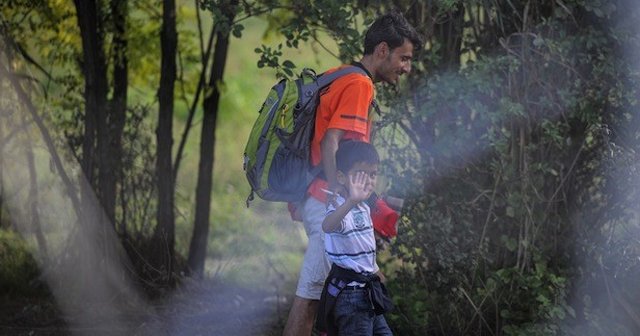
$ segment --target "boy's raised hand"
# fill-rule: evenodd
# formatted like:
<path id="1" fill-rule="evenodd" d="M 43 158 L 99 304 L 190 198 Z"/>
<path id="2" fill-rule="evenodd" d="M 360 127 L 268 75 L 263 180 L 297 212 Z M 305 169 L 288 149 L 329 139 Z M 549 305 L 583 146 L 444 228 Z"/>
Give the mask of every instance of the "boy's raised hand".
<path id="1" fill-rule="evenodd" d="M 368 174 L 362 171 L 359 171 L 354 174 L 349 176 L 348 180 L 347 185 L 349 192 L 349 198 L 352 202 L 357 203 L 361 202 L 369 198 L 373 190 L 373 187 L 371 183 L 367 183 L 369 178 Z"/>

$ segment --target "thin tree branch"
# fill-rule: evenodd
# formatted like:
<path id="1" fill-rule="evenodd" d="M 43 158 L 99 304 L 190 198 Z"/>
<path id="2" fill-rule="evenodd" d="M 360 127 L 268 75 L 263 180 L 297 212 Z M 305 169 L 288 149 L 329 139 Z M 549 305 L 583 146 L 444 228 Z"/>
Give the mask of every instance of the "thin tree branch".
<path id="1" fill-rule="evenodd" d="M 185 145 L 191 128 L 193 123 L 193 120 L 199 99 L 205 85 L 206 76 L 208 59 L 210 58 L 216 26 L 214 25 L 211 30 L 206 51 L 203 57 L 203 61 L 202 68 L 199 80 L 194 99 L 190 108 L 187 120 L 174 161 L 173 169 L 174 181 L 176 180 L 177 175 L 182 158 Z"/>
<path id="2" fill-rule="evenodd" d="M 255 12 L 249 13 L 245 16 L 239 18 L 233 21 L 232 20 L 232 24 L 235 24 L 246 20 L 250 18 L 255 16 L 259 16 L 279 9 L 286 9 L 295 12 L 296 7 L 294 6 L 290 6 L 278 5 L 280 6 L 269 7 L 265 7 L 261 9 L 259 9 Z"/>
<path id="3" fill-rule="evenodd" d="M 315 42 L 317 43 L 326 51 L 331 55 L 337 59 L 340 59 L 339 55 L 338 55 L 334 53 L 320 41 L 316 35 L 317 34 L 312 34 L 312 36 Z"/>
<path id="4" fill-rule="evenodd" d="M 32 57 L 30 55 L 12 36 L 10 36 L 6 20 L 5 22 L 4 17 L 0 22 L 0 34 L 7 45 L 6 47 L 18 52 L 26 62 L 32 65 L 46 76 L 49 81 L 53 80 L 53 76 L 41 65 Z M 29 76 L 24 76 L 37 82 L 44 87 L 36 78 Z"/>
<path id="5" fill-rule="evenodd" d="M 204 36 L 202 25 L 202 21 L 200 13 L 200 8 L 198 4 L 199 0 L 194 0 L 195 4 L 198 33 L 200 50 L 201 56 L 201 61 L 203 65 L 206 63 L 205 53 L 204 46 Z"/>

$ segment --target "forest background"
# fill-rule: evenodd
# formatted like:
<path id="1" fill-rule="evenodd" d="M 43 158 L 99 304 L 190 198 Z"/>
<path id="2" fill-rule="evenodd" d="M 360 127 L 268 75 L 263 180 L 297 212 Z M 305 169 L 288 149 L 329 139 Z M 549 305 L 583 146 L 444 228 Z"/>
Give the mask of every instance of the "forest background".
<path id="1" fill-rule="evenodd" d="M 397 335 L 637 335 L 640 331 L 640 225 L 638 216 L 640 116 L 638 112 L 640 6 L 633 1 L 566 0 L 298 1 L 53 0 L 49 1 L 5 0 L 0 5 L 0 282 L 3 304 L 0 331 L 7 334 L 218 334 L 222 335 L 279 334 L 290 302 L 306 240 L 301 224 L 289 220 L 285 205 L 254 201 L 249 209 L 244 203 L 250 191 L 241 168 L 245 141 L 267 91 L 280 77 L 295 77 L 305 66 L 320 70 L 361 57 L 363 31 L 378 14 L 399 9 L 427 40 L 413 63 L 413 71 L 397 87 L 378 86 L 378 96 L 383 108 L 374 142 L 384 156 L 382 192 L 405 198 L 398 236 L 379 254 L 397 309 L 387 317 Z"/>

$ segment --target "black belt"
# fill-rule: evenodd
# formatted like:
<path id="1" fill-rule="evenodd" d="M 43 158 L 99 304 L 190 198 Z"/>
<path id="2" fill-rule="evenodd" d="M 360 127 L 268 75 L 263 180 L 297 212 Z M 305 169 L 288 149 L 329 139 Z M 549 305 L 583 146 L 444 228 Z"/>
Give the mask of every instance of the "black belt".
<path id="1" fill-rule="evenodd" d="M 346 290 L 363 290 L 367 288 L 367 286 L 353 285 L 351 286 L 347 286 L 343 289 Z"/>

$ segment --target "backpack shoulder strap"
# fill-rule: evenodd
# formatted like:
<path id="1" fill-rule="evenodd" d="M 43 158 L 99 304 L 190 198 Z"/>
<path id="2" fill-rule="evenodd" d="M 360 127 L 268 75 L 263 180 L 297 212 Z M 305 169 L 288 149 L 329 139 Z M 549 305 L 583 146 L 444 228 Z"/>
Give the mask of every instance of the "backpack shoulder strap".
<path id="1" fill-rule="evenodd" d="M 373 109 L 379 117 L 380 116 L 382 115 L 379 105 L 374 97 L 369 108 L 369 114 Z"/>
<path id="2" fill-rule="evenodd" d="M 368 75 L 365 70 L 357 66 L 353 65 L 348 65 L 333 72 L 328 74 L 325 73 L 318 77 L 317 81 L 317 85 L 321 88 L 331 83 L 338 78 L 352 73 L 358 73 L 368 77 Z M 381 115 L 381 112 L 376 100 L 373 98 L 369 109 L 369 113 L 372 109 L 379 115 Z"/>
<path id="3" fill-rule="evenodd" d="M 330 73 L 325 73 L 318 77 L 317 83 L 319 87 L 323 87 L 331 83 L 338 78 L 348 74 L 355 73 L 359 73 L 363 75 L 367 76 L 365 71 L 359 67 L 351 65 L 348 65 Z"/>

